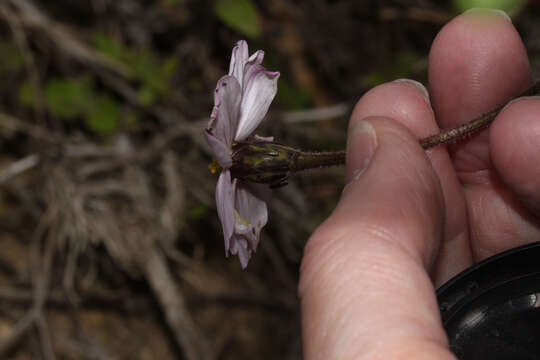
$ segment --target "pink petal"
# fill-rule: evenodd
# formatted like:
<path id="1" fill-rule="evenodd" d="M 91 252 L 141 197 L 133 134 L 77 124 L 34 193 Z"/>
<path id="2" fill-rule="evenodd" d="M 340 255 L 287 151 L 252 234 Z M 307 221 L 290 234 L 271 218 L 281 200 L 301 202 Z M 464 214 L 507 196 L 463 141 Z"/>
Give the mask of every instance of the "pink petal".
<path id="1" fill-rule="evenodd" d="M 226 169 L 232 166 L 232 159 L 229 145 L 226 144 L 222 141 L 216 137 L 207 129 L 205 129 L 204 134 L 213 154 L 220 166 Z"/>
<path id="2" fill-rule="evenodd" d="M 258 50 L 249 57 L 246 61 L 246 66 L 252 65 L 253 64 L 258 65 L 262 64 L 262 62 L 264 58 L 264 51 L 262 50 Z"/>
<path id="3" fill-rule="evenodd" d="M 239 108 L 242 96 L 242 91 L 239 83 L 234 77 L 227 75 L 221 78 L 218 82 L 214 94 L 214 100 L 215 104 L 208 124 L 206 130 L 212 135 L 224 143 L 230 148 L 234 139 L 232 138 L 235 134 L 239 118 Z"/>
<path id="4" fill-rule="evenodd" d="M 244 76 L 244 84 L 242 97 L 242 101 L 240 107 L 240 118 L 238 122 L 236 134 L 234 138 L 235 141 L 243 141 L 253 132 L 264 118 L 273 99 L 277 92 L 277 83 L 279 76 L 279 72 L 270 72 L 265 70 L 265 68 L 259 65 L 255 65 L 247 70 Z"/>
<path id="5" fill-rule="evenodd" d="M 243 77 L 244 71 L 244 66 L 247 59 L 248 61 L 248 43 L 244 40 L 240 40 L 233 49 L 231 57 L 230 65 L 229 70 L 229 75 L 233 76 L 238 80 L 239 84 L 242 84 Z"/>
<path id="6" fill-rule="evenodd" d="M 247 83 L 252 79 L 253 75 L 257 73 L 262 70 L 265 71 L 267 70 L 261 65 L 264 57 L 264 51 L 259 50 L 252 54 L 249 58 L 245 63 L 243 76 L 242 89 L 244 89 L 247 87 Z"/>
<path id="7" fill-rule="evenodd" d="M 234 235 L 231 239 L 231 244 L 230 253 L 234 255 L 238 255 L 242 267 L 244 270 L 247 266 L 252 255 L 252 251 L 249 247 L 249 245 L 245 237 Z"/>
<path id="8" fill-rule="evenodd" d="M 266 225 L 268 219 L 268 215 L 266 203 L 255 196 L 239 184 L 236 189 L 235 200 L 235 209 L 241 217 L 249 223 L 249 227 L 236 221 L 235 224 L 235 234 L 240 234 L 248 240 L 249 248 L 254 251 L 256 250 L 259 242 L 261 229 Z"/>
<path id="9" fill-rule="evenodd" d="M 231 240 L 235 227 L 235 208 L 234 208 L 236 185 L 236 179 L 231 182 L 230 170 L 224 170 L 219 177 L 216 188 L 216 206 L 223 230 L 225 245 L 225 252 L 227 255 L 231 244 Z"/>

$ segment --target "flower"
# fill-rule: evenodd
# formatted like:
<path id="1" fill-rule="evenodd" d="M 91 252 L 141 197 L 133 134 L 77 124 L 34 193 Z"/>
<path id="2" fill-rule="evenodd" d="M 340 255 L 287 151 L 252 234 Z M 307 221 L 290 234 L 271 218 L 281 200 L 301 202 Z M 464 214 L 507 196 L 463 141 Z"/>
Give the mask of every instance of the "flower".
<path id="1" fill-rule="evenodd" d="M 229 254 L 238 255 L 242 268 L 246 268 L 252 254 L 257 248 L 261 230 L 267 222 L 268 215 L 266 203 L 251 193 L 242 181 L 233 177 L 231 173 L 233 145 L 237 143 L 250 143 L 256 141 L 271 141 L 271 138 L 262 138 L 252 134 L 263 119 L 277 91 L 278 72 L 267 71 L 261 64 L 265 53 L 261 49 L 249 56 L 247 42 L 242 40 L 237 43 L 232 52 L 228 75 L 223 76 L 218 82 L 214 94 L 214 105 L 209 122 L 205 129 L 206 138 L 217 161 L 222 168 L 216 187 L 216 202 L 218 214 L 223 227 L 226 257 Z"/>

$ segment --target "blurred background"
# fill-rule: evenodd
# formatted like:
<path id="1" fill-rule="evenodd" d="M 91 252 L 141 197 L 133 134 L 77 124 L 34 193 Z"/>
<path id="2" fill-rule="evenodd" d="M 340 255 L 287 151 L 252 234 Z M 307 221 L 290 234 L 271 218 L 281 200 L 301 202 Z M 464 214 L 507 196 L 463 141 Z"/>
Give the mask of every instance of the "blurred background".
<path id="1" fill-rule="evenodd" d="M 218 79 L 228 71 L 230 52 L 238 39 L 247 39 L 251 50 L 265 49 L 265 68 L 281 72 L 278 94 L 258 133 L 299 149 L 322 151 L 344 149 L 348 114 L 358 97 L 372 86 L 404 76 L 426 83 L 427 56 L 434 37 L 446 22 L 467 8 L 492 6 L 507 9 L 524 40 L 535 70 L 540 62 L 540 3 L 535 1 L 329 0 L 212 0 L 0 0 L 0 359 L 298 359 L 302 358 L 297 283 L 302 250 L 309 235 L 334 208 L 343 185 L 343 168 L 331 168 L 295 175 L 288 186 L 275 190 L 262 187 L 257 192 L 269 205 L 269 223 L 264 229 L 258 251 L 244 272 L 236 257 L 225 258 L 222 234 L 214 203 L 216 176 L 208 171 L 211 155 L 202 135 L 213 105 L 212 92 Z"/>

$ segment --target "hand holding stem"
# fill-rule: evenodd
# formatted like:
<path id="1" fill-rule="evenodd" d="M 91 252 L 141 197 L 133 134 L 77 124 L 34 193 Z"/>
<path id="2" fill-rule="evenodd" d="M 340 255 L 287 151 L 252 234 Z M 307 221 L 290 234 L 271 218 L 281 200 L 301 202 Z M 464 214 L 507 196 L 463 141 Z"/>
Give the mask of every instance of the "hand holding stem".
<path id="1" fill-rule="evenodd" d="M 418 87 L 406 82 L 394 82 L 381 85 L 366 93 L 356 106 L 350 120 L 346 170 L 346 186 L 336 209 L 311 237 L 306 247 L 301 269 L 300 294 L 302 302 L 304 353 L 306 359 L 377 358 L 453 359 L 440 321 L 434 288 L 475 262 L 501 251 L 540 239 L 540 99 L 528 98 L 513 103 L 500 112 L 490 129 L 452 147 L 436 147 L 425 153 L 417 144 L 418 139 L 437 132 L 439 128 L 454 127 L 516 96 L 530 84 L 530 70 L 526 52 L 517 32 L 509 21 L 499 14 L 483 15 L 468 13 L 459 16 L 444 27 L 435 40 L 430 55 L 429 68 L 431 104 Z"/>

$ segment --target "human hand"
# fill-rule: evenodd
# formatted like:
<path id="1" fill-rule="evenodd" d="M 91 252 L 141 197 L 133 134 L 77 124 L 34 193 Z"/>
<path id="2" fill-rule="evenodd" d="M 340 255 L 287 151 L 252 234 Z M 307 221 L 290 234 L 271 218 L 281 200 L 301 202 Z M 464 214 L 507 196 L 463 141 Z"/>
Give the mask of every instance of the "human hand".
<path id="1" fill-rule="evenodd" d="M 517 95 L 530 84 L 531 74 L 526 51 L 515 29 L 505 16 L 499 13 L 474 11 L 460 15 L 443 28 L 433 43 L 429 59 L 430 105 L 424 89 L 411 82 L 398 81 L 378 86 L 363 96 L 356 106 L 350 120 L 346 170 L 346 185 L 339 203 L 333 213 L 313 234 L 306 247 L 302 265 L 299 292 L 301 298 L 304 353 L 306 359 L 360 359 L 369 358 L 392 359 L 453 359 L 441 322 L 434 289 L 454 275 L 478 261 L 497 253 L 538 239 L 540 231 L 540 165 L 540 102 L 538 98 L 522 99 L 506 107 L 495 120 L 491 128 L 467 140 L 447 147 L 441 146 L 424 152 L 418 143 L 418 139 L 469 120 Z"/>

